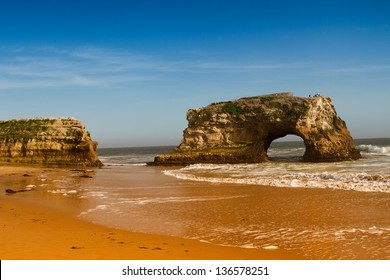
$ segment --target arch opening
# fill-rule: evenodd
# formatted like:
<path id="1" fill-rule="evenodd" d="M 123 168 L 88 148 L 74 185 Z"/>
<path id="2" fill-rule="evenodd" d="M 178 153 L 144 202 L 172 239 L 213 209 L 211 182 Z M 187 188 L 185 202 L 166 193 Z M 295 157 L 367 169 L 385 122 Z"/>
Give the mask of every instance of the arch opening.
<path id="1" fill-rule="evenodd" d="M 292 134 L 288 134 L 272 139 L 269 143 L 267 148 L 266 146 L 266 151 L 268 158 L 268 160 L 272 161 L 287 162 L 302 162 L 306 149 L 305 143 L 303 139 L 299 136 Z"/>

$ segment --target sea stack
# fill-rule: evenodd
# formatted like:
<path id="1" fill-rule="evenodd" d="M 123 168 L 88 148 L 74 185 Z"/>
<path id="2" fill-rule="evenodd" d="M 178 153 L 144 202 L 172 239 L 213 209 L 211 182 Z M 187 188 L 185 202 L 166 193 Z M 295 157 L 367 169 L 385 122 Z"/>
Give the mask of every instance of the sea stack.
<path id="1" fill-rule="evenodd" d="M 89 132 L 85 130 L 85 126 L 78 120 L 71 118 L 35 118 L 33 119 L 19 119 L 4 121 L 0 121 L 0 161 L 4 162 L 19 163 L 44 164 L 66 165 L 89 166 L 101 166 L 102 164 L 97 155 L 96 151 L 98 142 L 92 140 Z"/>
<path id="2" fill-rule="evenodd" d="M 297 97 L 289 92 L 242 98 L 230 101 L 213 103 L 205 107 L 188 110 L 187 114 L 188 126 L 185 130 L 183 139 L 180 145 L 170 153 L 157 156 L 152 164 L 159 165 L 184 165 L 198 163 L 258 163 L 268 161 L 267 151 L 270 145 L 274 140 L 285 136 L 289 134 L 296 135 L 302 138 L 306 147 L 303 160 L 309 162 L 332 162 L 359 159 L 361 156 L 355 145 L 345 122 L 338 116 L 331 98 L 318 95 L 311 97 Z"/>

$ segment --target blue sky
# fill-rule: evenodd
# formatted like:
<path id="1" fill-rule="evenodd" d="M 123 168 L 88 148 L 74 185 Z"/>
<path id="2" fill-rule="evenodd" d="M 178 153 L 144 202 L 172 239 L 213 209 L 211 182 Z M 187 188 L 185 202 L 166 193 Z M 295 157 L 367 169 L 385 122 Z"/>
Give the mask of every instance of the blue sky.
<path id="1" fill-rule="evenodd" d="M 162 145 L 175 145 L 179 143 L 186 125 L 185 117 L 187 109 L 207 105 L 212 102 L 276 92 L 291 91 L 298 96 L 305 96 L 318 92 L 331 97 L 339 114 L 346 122 L 354 138 L 379 137 L 390 137 L 390 28 L 390 1 L 264 1 L 260 0 L 214 1 L 121 1 L 117 0 L 103 1 L 23 1 L 14 0 L 0 2 L 0 119 L 35 117 L 75 117 L 85 123 L 93 138 L 100 142 L 100 147 Z"/>

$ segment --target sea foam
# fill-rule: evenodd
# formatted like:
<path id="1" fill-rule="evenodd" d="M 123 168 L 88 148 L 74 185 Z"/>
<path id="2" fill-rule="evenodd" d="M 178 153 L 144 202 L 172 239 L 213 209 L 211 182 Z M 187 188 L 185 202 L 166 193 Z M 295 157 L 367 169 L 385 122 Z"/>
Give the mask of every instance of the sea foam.
<path id="1" fill-rule="evenodd" d="M 389 154 L 390 156 L 390 146 L 382 146 L 384 147 L 373 145 L 364 145 L 366 144 L 357 146 L 358 150 L 370 153 L 379 154 Z"/>
<path id="2" fill-rule="evenodd" d="M 288 163 L 238 164 L 216 165 L 218 164 L 195 164 L 179 169 L 162 171 L 164 174 L 175 177 L 179 179 L 215 183 L 263 185 L 278 187 L 311 188 L 327 188 L 368 192 L 385 192 L 390 193 L 390 176 L 386 175 L 386 171 L 382 169 L 375 173 L 364 166 L 368 165 L 363 161 L 361 164 L 351 167 L 352 163 L 348 163 L 331 164 L 327 163 L 321 164 L 312 164 L 300 163 L 294 164 Z M 361 171 L 366 170 L 366 172 Z"/>

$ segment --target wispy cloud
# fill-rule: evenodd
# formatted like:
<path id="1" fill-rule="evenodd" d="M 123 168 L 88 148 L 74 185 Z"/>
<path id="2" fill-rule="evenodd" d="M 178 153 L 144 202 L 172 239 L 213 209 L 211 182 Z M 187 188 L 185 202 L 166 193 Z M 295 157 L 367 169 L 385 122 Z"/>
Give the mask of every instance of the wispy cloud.
<path id="1" fill-rule="evenodd" d="M 201 62 L 192 66 L 196 69 L 200 69 L 212 71 L 232 72 L 251 71 L 267 70 L 282 69 L 286 69 L 299 68 L 304 67 L 308 65 L 307 63 L 300 63 L 296 62 L 290 63 L 264 63 L 260 64 L 256 63 L 250 64 L 237 64 L 230 62 Z"/>
<path id="2" fill-rule="evenodd" d="M 42 47 L 33 49 L 21 48 L 9 51 L 7 55 L 0 57 L 0 89 L 25 88 L 63 87 L 70 86 L 88 86 L 93 87 L 109 85 L 113 82 L 118 83 L 141 81 L 145 81 L 145 73 L 139 74 L 143 71 L 150 72 L 154 65 L 146 58 L 137 58 L 120 53 L 109 52 L 95 49 L 62 50 L 55 48 Z"/>
<path id="3" fill-rule="evenodd" d="M 64 49 L 47 46 L 32 48 L 19 48 L 12 50 L 6 50 L 0 58 L 0 89 L 40 88 L 63 87 L 99 87 L 138 82 L 158 80 L 164 79 L 166 74 L 175 73 L 216 73 L 225 72 L 270 71 L 276 69 L 290 69 L 304 67 L 304 63 L 245 63 L 215 58 L 209 55 L 203 57 L 198 54 L 195 59 L 190 53 L 186 58 L 183 54 L 179 57 L 166 57 L 159 55 L 149 55 L 132 53 L 121 50 L 108 49 L 93 47 L 82 47 L 71 49 Z"/>
<path id="4" fill-rule="evenodd" d="M 0 90 L 24 89 L 45 88 L 52 88 L 60 86 L 65 86 L 65 84 L 61 82 L 62 83 L 58 83 L 58 81 L 54 81 L 44 80 L 45 81 L 39 80 L 25 80 L 21 82 L 21 81 L 14 80 L 0 79 Z"/>
<path id="5" fill-rule="evenodd" d="M 363 65 L 355 65 L 344 67 L 337 67 L 320 70 L 314 72 L 314 74 L 319 75 L 335 76 L 344 75 L 368 74 L 373 73 L 385 73 L 390 71 L 390 64 L 365 64 Z"/>
<path id="6" fill-rule="evenodd" d="M 77 75 L 70 79 L 72 84 L 76 85 L 85 86 L 94 86 L 100 84 L 100 82 L 96 80 L 91 79 L 81 76 Z"/>

